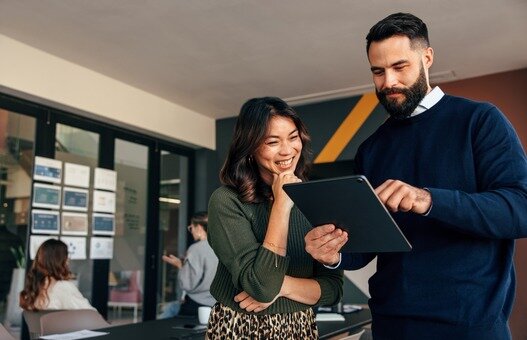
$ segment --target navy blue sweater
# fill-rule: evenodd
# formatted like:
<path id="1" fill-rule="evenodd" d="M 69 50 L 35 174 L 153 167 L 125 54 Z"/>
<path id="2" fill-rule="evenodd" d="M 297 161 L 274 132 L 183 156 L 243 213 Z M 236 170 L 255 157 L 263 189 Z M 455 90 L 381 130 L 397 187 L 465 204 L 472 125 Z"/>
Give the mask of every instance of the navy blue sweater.
<path id="1" fill-rule="evenodd" d="M 392 215 L 414 248 L 411 252 L 378 254 L 377 271 L 369 281 L 375 338 L 427 339 L 440 338 L 463 339 L 506 339 L 510 337 L 507 322 L 513 304 L 515 284 L 513 261 L 514 239 L 527 236 L 527 159 L 518 138 L 510 123 L 496 107 L 486 103 L 478 103 L 466 99 L 445 95 L 435 106 L 419 115 L 401 121 L 389 119 L 359 147 L 356 158 L 358 172 L 367 176 L 374 188 L 388 179 L 399 179 L 413 186 L 429 188 L 434 205 L 427 217 L 411 213 L 397 213 Z M 344 254 L 340 269 L 358 269 L 370 262 L 375 255 L 367 254 Z"/>

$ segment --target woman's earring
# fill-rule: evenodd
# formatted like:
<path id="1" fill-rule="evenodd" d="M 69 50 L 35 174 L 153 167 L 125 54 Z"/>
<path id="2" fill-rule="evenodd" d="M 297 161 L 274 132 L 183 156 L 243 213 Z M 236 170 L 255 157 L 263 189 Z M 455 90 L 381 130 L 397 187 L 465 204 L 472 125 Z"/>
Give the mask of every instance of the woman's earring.
<path id="1" fill-rule="evenodd" d="M 249 155 L 248 158 L 248 162 L 251 163 L 253 162 L 253 158 L 252 155 Z"/>

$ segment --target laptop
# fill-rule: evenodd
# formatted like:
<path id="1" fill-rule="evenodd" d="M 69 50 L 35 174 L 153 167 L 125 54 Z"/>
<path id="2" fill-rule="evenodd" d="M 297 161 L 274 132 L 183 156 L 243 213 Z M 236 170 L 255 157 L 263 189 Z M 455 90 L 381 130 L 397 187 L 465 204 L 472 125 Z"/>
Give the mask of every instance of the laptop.
<path id="1" fill-rule="evenodd" d="M 342 251 L 347 252 L 372 252 L 376 253 L 385 252 L 401 252 L 410 251 L 412 247 L 388 211 L 379 199 L 365 176 L 359 175 L 326 179 L 297 183 L 286 184 L 282 187 L 299 209 L 313 226 L 331 223 L 348 232 L 348 242 L 343 246 Z"/>

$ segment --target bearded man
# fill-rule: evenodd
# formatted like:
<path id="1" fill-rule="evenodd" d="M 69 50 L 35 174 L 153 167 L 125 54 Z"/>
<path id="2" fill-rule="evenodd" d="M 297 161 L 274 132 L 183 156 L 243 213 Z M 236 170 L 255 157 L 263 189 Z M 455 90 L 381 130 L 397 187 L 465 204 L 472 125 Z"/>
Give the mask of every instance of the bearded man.
<path id="1" fill-rule="evenodd" d="M 508 322 L 514 299 L 515 279 L 513 259 L 514 239 L 527 236 L 527 162 L 525 153 L 511 124 L 495 106 L 445 94 L 436 86 L 433 90 L 429 83 L 429 71 L 434 59 L 434 52 L 430 46 L 426 24 L 412 14 L 395 13 L 382 20 L 372 27 L 367 36 L 367 53 L 378 98 L 391 117 L 360 146 L 355 159 L 358 173 L 367 176 L 381 201 L 388 209 L 413 247 L 411 252 L 370 254 L 340 253 L 341 246 L 347 241 L 347 234 L 333 225 L 320 226 L 310 231 L 305 237 L 307 253 L 327 266 L 340 269 L 360 269 L 377 256 L 377 271 L 369 281 L 373 339 L 511 339 Z"/>

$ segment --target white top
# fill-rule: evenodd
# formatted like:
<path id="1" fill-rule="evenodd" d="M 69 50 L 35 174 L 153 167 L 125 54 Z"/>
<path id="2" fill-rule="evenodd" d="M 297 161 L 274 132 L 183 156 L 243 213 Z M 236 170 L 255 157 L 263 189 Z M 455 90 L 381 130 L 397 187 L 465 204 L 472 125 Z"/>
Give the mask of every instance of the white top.
<path id="1" fill-rule="evenodd" d="M 49 302 L 42 308 L 38 308 L 43 310 L 54 309 L 89 309 L 96 310 L 81 293 L 72 281 L 61 280 L 51 284 L 47 291 L 48 298 Z"/>

